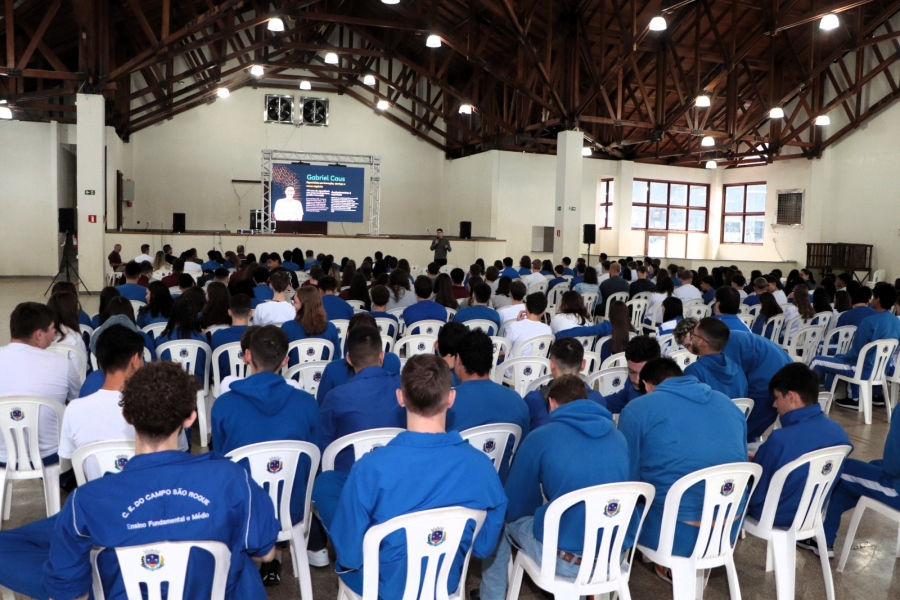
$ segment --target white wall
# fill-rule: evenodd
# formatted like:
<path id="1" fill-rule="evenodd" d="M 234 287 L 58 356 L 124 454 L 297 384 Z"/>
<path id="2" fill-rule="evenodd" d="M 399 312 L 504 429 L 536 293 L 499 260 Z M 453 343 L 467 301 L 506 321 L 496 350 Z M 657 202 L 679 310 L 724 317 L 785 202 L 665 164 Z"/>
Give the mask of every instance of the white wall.
<path id="1" fill-rule="evenodd" d="M 492 236 L 497 227 L 499 204 L 499 151 L 491 151 L 450 161 L 443 162 L 439 226 L 444 229 L 446 234 L 452 236 L 459 235 L 459 221 L 472 221 L 472 237 L 485 237 Z"/>

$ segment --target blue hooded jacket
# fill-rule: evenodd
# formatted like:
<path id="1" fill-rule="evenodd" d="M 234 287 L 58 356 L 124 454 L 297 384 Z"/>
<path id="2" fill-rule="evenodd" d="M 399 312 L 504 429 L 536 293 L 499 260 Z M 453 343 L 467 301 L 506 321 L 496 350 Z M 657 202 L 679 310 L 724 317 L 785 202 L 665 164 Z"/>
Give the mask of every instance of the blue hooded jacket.
<path id="1" fill-rule="evenodd" d="M 590 400 L 577 400 L 561 406 L 550 414 L 548 424 L 533 432 L 519 447 L 505 487 L 509 503 L 505 520 L 510 523 L 522 517 L 534 515 L 534 536 L 543 542 L 544 517 L 548 504 L 566 493 L 592 486 L 629 480 L 628 446 L 622 433 L 615 429 L 610 412 Z M 580 554 L 583 548 L 584 532 L 584 505 L 580 504 L 565 513 L 560 523 L 559 548 L 565 551 Z M 580 456 L 602 457 L 602 460 L 576 460 Z M 544 504 L 543 495 L 549 503 Z"/>
<path id="2" fill-rule="evenodd" d="M 895 418 L 892 421 L 888 435 L 885 441 L 883 457 L 881 467 L 889 476 L 893 478 L 893 487 L 900 494 L 900 424 L 900 418 Z"/>
<path id="3" fill-rule="evenodd" d="M 528 393 L 524 398 L 525 402 L 528 406 L 530 417 L 530 430 L 532 431 L 538 427 L 547 424 L 551 418 L 548 409 L 548 393 L 550 382 L 540 389 Z M 586 386 L 587 390 L 587 399 L 605 408 L 606 406 L 606 401 L 602 395 L 592 388 Z"/>
<path id="4" fill-rule="evenodd" d="M 684 370 L 684 375 L 696 377 L 699 382 L 707 384 L 714 390 L 721 392 L 731 399 L 747 397 L 748 385 L 746 377 L 738 365 L 724 354 L 720 353 L 701 356 Z"/>

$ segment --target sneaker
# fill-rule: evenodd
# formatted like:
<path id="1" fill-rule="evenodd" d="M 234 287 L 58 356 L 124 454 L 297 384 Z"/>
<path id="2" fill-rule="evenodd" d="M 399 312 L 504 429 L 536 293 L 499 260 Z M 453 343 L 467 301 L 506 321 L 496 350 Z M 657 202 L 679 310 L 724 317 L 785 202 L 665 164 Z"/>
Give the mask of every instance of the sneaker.
<path id="1" fill-rule="evenodd" d="M 671 584 L 672 582 L 672 576 L 671 569 L 658 564 L 655 564 L 655 571 L 657 576 Z"/>
<path id="2" fill-rule="evenodd" d="M 876 406 L 881 407 L 885 406 L 885 399 L 883 395 L 877 395 L 873 397 L 872 402 L 873 406 Z"/>
<path id="3" fill-rule="evenodd" d="M 270 562 L 261 564 L 260 569 L 260 573 L 265 586 L 273 586 L 281 584 L 281 562 L 277 559 Z"/>
<path id="4" fill-rule="evenodd" d="M 834 400 L 834 404 L 838 406 L 846 409 L 855 410 L 859 410 L 859 401 L 855 399 L 847 397 L 849 398 L 838 399 Z"/>
<path id="5" fill-rule="evenodd" d="M 330 563 L 329 557 L 327 549 L 324 548 L 316 551 L 308 550 L 307 552 L 309 565 L 315 567 L 327 567 Z"/>
<path id="6" fill-rule="evenodd" d="M 820 552 L 818 544 L 816 538 L 810 538 L 802 540 L 797 540 L 796 545 L 800 548 L 812 551 L 815 555 L 820 556 Z M 833 546 L 829 546 L 827 549 L 827 554 L 828 558 L 834 558 L 834 553 Z"/>

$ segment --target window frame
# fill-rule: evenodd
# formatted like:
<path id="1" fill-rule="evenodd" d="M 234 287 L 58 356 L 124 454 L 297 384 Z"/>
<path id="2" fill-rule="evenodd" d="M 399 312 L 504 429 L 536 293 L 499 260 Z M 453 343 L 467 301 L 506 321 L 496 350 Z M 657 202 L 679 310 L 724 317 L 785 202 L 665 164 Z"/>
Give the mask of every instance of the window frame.
<path id="1" fill-rule="evenodd" d="M 759 186 L 761 185 L 766 187 L 766 196 L 768 193 L 768 184 L 764 181 L 752 182 L 733 184 L 723 184 L 722 201 L 722 212 L 720 241 L 722 244 L 735 245 L 749 245 L 760 246 L 764 245 L 764 240 L 759 242 L 746 242 L 747 222 L 747 217 L 766 217 L 765 206 L 762 212 L 747 212 L 747 188 L 751 186 Z M 742 217 L 741 242 L 725 241 L 725 223 L 727 217 Z M 742 211 L 738 212 L 727 212 L 727 193 L 729 188 L 743 188 Z"/>
<path id="2" fill-rule="evenodd" d="M 710 203 L 711 193 L 711 184 L 703 183 L 664 180 L 641 178 L 632 178 L 632 211 L 635 206 L 647 208 L 643 227 L 635 227 L 631 224 L 631 230 L 687 234 L 709 234 Z M 650 228 L 650 213 L 653 208 L 663 208 L 666 212 L 666 229 Z M 667 195 L 666 204 L 652 203 L 650 196 L 651 184 L 666 184 Z M 687 186 L 687 203 L 683 205 L 671 205 L 671 190 L 673 185 Z M 706 189 L 706 204 L 702 207 L 691 207 L 690 202 L 690 192 L 692 187 L 702 187 Z M 670 229 L 670 211 L 673 209 L 685 210 L 685 229 Z M 703 230 L 694 230 L 690 229 L 691 210 L 703 210 L 705 214 L 704 226 Z M 646 202 L 635 202 L 633 192 L 634 182 L 643 182 L 647 184 Z"/>
<path id="3" fill-rule="evenodd" d="M 613 204 L 612 195 L 612 189 L 614 178 L 600 178 L 600 185 L 606 184 L 605 199 L 597 203 L 597 216 L 601 208 L 605 207 L 606 211 L 605 226 L 598 226 L 599 230 L 612 230 L 610 214 L 611 208 Z"/>

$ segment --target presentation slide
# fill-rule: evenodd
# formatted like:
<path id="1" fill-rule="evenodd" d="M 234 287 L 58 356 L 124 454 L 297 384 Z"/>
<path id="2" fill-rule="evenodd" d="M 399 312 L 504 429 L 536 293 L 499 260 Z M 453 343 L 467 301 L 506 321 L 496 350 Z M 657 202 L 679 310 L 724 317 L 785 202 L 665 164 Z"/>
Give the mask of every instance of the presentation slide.
<path id="1" fill-rule="evenodd" d="M 291 221 L 334 222 L 363 222 L 363 204 L 365 169 L 356 167 L 326 166 L 306 164 L 277 164 L 272 167 L 272 218 L 277 222 Z"/>

